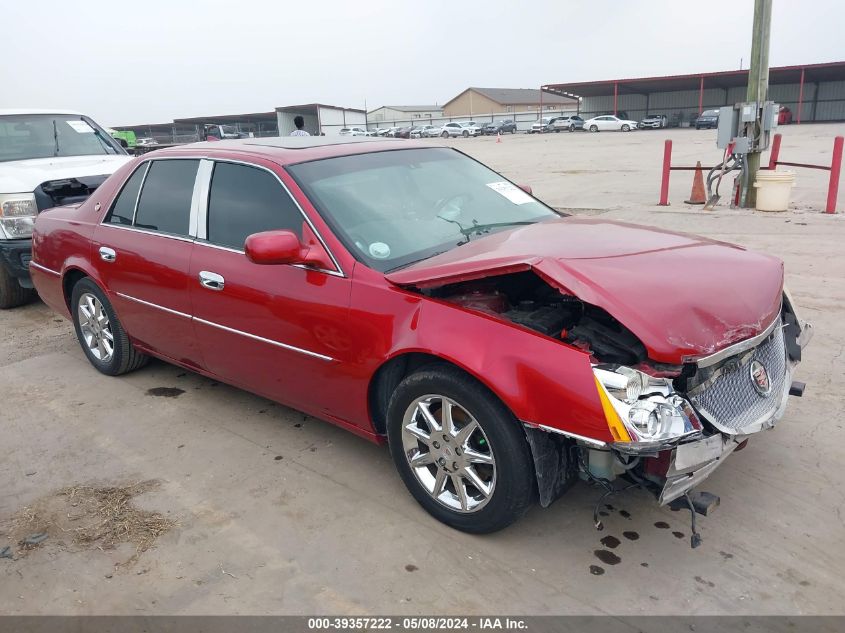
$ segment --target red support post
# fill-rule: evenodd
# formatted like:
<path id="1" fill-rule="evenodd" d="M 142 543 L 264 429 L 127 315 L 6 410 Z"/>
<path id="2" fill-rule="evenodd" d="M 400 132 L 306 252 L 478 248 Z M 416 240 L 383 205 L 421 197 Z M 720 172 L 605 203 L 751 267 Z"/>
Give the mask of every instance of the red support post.
<path id="1" fill-rule="evenodd" d="M 799 96 L 797 116 L 797 124 L 801 123 L 802 110 L 803 104 L 803 94 L 804 86 L 805 70 L 806 69 L 802 68 L 800 77 L 799 92 Z"/>
<path id="2" fill-rule="evenodd" d="M 833 214 L 836 212 L 836 207 L 839 183 L 840 175 L 842 164 L 843 146 L 845 143 L 845 137 L 837 136 L 834 140 L 834 146 L 832 160 L 826 209 L 826 213 Z"/>
<path id="3" fill-rule="evenodd" d="M 666 139 L 664 145 L 664 152 L 662 172 L 662 177 L 660 193 L 660 198 L 658 206 L 669 206 L 668 198 L 669 188 L 669 181 L 671 164 L 672 144 L 672 140 Z"/>
<path id="4" fill-rule="evenodd" d="M 770 152 L 768 170 L 775 170 L 777 166 L 781 144 L 782 136 L 780 133 L 776 133 L 773 138 L 772 146 Z"/>
<path id="5" fill-rule="evenodd" d="M 617 115 L 618 111 L 618 82 L 614 82 L 614 115 Z"/>
<path id="6" fill-rule="evenodd" d="M 703 74 L 700 78 L 699 97 L 699 105 L 698 109 L 700 115 L 703 110 L 703 101 L 704 79 Z"/>

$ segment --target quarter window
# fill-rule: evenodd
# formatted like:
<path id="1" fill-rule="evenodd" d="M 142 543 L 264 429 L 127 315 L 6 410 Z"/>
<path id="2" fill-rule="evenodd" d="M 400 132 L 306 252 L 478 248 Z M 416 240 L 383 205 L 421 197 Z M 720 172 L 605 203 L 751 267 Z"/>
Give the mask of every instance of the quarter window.
<path id="1" fill-rule="evenodd" d="M 135 227 L 172 234 L 186 236 L 189 232 L 190 209 L 195 179 L 199 163 L 198 160 L 173 159 L 153 161 L 150 166 L 139 201 L 135 222 Z"/>
<path id="2" fill-rule="evenodd" d="M 290 196 L 271 173 L 258 168 L 237 164 L 218 162 L 214 167 L 209 196 L 207 230 L 207 239 L 211 243 L 238 249 L 243 249 L 246 238 L 252 234 L 270 230 L 290 230 L 302 238 L 303 217 Z"/>
<path id="3" fill-rule="evenodd" d="M 139 190 L 148 166 L 147 164 L 142 164 L 131 176 L 127 181 L 114 203 L 106 222 L 114 224 L 127 225 L 132 225 L 134 212 Z"/>

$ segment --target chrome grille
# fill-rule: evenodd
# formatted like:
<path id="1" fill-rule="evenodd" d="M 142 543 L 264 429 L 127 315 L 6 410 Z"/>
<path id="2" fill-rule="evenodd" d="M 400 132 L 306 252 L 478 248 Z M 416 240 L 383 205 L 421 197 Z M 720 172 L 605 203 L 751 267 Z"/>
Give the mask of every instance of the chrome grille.
<path id="1" fill-rule="evenodd" d="M 776 327 L 771 336 L 754 349 L 724 362 L 706 382 L 690 391 L 690 399 L 698 411 L 719 429 L 727 433 L 736 434 L 753 425 L 764 422 L 775 415 L 783 402 L 788 375 L 783 331 L 782 327 Z M 754 361 L 762 363 L 768 374 L 771 388 L 767 395 L 763 395 L 756 390 L 751 375 L 751 366 Z M 760 429 L 752 428 L 748 432 Z"/>

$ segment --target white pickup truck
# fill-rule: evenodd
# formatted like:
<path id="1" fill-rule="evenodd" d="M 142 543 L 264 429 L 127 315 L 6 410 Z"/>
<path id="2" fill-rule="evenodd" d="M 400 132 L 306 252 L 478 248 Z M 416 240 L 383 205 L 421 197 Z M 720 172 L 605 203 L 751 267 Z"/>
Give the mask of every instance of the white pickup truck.
<path id="1" fill-rule="evenodd" d="M 32 229 L 37 213 L 47 208 L 83 201 L 112 173 L 131 158 L 117 141 L 91 119 L 79 113 L 65 110 L 0 109 L 0 309 L 11 308 L 26 302 L 35 294 L 29 274 Z"/>

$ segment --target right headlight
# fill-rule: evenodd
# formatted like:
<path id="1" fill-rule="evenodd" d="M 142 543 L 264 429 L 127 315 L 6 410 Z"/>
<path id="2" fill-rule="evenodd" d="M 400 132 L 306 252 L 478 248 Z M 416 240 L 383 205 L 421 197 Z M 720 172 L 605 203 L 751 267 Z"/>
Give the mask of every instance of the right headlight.
<path id="1" fill-rule="evenodd" d="M 0 230 L 8 239 L 25 238 L 31 236 L 37 212 L 34 194 L 30 193 L 17 193 L 15 194 L 0 194 Z"/>
<path id="2" fill-rule="evenodd" d="M 618 443 L 661 444 L 674 441 L 682 437 L 698 433 L 702 430 L 702 424 L 689 402 L 674 391 L 671 380 L 667 378 L 657 378 L 625 366 L 612 367 L 596 366 L 593 370 L 605 414 L 612 434 Z"/>

